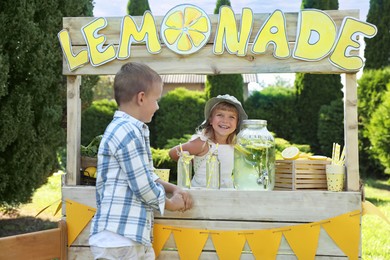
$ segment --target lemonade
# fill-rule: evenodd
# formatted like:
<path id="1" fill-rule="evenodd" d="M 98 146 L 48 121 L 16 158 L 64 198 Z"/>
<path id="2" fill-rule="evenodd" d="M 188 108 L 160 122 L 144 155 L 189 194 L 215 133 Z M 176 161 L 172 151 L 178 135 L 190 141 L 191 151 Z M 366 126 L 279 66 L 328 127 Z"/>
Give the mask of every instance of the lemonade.
<path id="1" fill-rule="evenodd" d="M 273 190 L 275 181 L 275 148 L 273 136 L 262 126 L 264 120 L 247 120 L 253 122 L 249 123 L 244 121 L 244 127 L 239 134 L 237 144 L 235 145 L 234 160 L 234 185 L 236 189 L 243 190 Z"/>

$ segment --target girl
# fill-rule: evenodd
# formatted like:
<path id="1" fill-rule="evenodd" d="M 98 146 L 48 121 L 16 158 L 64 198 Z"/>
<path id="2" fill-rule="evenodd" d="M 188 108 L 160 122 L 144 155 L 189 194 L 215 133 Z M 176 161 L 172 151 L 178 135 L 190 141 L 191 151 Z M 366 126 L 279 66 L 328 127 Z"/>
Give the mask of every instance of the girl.
<path id="1" fill-rule="evenodd" d="M 182 150 L 187 151 L 194 156 L 193 162 L 194 164 L 194 176 L 191 182 L 191 187 L 206 187 L 206 158 L 209 151 L 212 152 L 216 149 L 216 144 L 218 144 L 218 156 L 221 166 L 221 179 L 220 188 L 233 188 L 232 174 L 234 163 L 234 147 L 236 136 L 240 129 L 240 125 L 243 120 L 247 119 L 247 115 L 244 110 L 241 104 L 235 97 L 225 94 L 212 98 L 206 103 L 204 112 L 205 116 L 205 120 L 200 126 L 196 134 L 186 143 L 182 144 Z M 174 146 L 169 152 L 170 157 L 177 162 L 179 156 L 179 146 Z"/>

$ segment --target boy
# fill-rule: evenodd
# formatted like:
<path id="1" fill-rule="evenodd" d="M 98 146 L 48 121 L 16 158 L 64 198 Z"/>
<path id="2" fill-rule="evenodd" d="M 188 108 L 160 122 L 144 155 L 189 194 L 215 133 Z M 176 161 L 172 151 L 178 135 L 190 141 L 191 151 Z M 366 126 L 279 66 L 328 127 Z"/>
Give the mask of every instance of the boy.
<path id="1" fill-rule="evenodd" d="M 115 113 L 112 121 L 106 129 L 99 147 L 96 188 L 96 194 L 97 210 L 92 222 L 89 242 L 95 259 L 154 259 L 155 255 L 151 243 L 151 236 L 153 225 L 153 210 L 158 210 L 162 215 L 165 208 L 172 211 L 178 210 L 183 211 L 191 208 L 192 201 L 188 193 L 174 185 L 163 181 L 154 174 L 149 141 L 149 129 L 145 123 L 150 122 L 154 114 L 159 109 L 158 102 L 161 97 L 163 84 L 161 77 L 154 71 L 146 65 L 137 63 L 127 63 L 121 67 L 114 80 L 115 99 L 118 105 L 118 109 Z M 169 200 L 165 196 L 165 191 L 173 194 Z"/>

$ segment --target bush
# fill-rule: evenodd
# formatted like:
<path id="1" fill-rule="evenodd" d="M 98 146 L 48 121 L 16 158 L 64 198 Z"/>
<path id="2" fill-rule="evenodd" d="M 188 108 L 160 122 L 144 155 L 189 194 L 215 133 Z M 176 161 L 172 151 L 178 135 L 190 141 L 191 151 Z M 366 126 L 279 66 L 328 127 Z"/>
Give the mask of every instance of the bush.
<path id="1" fill-rule="evenodd" d="M 385 174 L 390 174 L 390 84 L 388 84 L 388 90 L 383 97 L 384 103 L 380 104 L 373 114 L 370 122 L 367 128 L 368 132 L 369 139 L 372 144 L 372 151 L 374 155 L 381 163 L 385 169 Z"/>
<path id="2" fill-rule="evenodd" d="M 373 113 L 384 100 L 384 94 L 386 91 L 386 86 L 390 81 L 390 67 L 376 70 L 366 70 L 358 81 L 358 110 L 359 118 L 358 117 L 359 124 L 359 167 L 362 176 L 379 177 L 383 177 L 383 168 L 381 163 L 372 150 L 372 144 L 369 138 L 369 130 L 367 129 L 370 124 Z"/>
<path id="3" fill-rule="evenodd" d="M 152 121 L 149 125 L 151 133 L 151 146 L 157 148 L 162 148 L 166 144 L 168 139 L 179 138 L 186 134 L 191 134 L 195 133 L 195 129 L 203 122 L 204 116 L 205 96 L 203 92 L 191 91 L 184 88 L 176 88 L 175 90 L 171 91 L 161 98 L 159 103 L 160 109 L 155 114 Z"/>
<path id="4" fill-rule="evenodd" d="M 331 157 L 332 151 L 333 143 L 344 144 L 344 117 L 343 102 L 340 98 L 339 100 L 332 101 L 330 105 L 323 105 L 319 112 L 319 117 L 318 130 L 317 134 L 320 147 L 322 154 Z"/>
<path id="5" fill-rule="evenodd" d="M 82 115 L 81 136 L 81 145 L 87 146 L 91 141 L 95 137 L 99 135 L 103 134 L 107 126 L 111 122 L 113 115 L 117 109 L 117 105 L 115 101 L 111 100 L 103 99 L 104 100 L 94 101 L 90 107 L 83 111 Z"/>
<path id="6" fill-rule="evenodd" d="M 267 128 L 278 136 L 290 140 L 294 140 L 294 135 L 296 132 L 297 118 L 294 110 L 295 98 L 294 90 L 292 89 L 281 87 L 269 87 L 261 91 L 255 91 L 245 102 L 245 109 L 248 115 L 249 119 L 262 119 L 267 120 Z"/>
<path id="7" fill-rule="evenodd" d="M 170 169 L 170 171 L 169 182 L 173 183 L 177 183 L 177 162 L 173 161 L 169 156 L 168 151 L 169 153 L 169 149 L 157 149 L 151 148 L 153 161 L 153 164 L 155 168 L 166 169 Z"/>

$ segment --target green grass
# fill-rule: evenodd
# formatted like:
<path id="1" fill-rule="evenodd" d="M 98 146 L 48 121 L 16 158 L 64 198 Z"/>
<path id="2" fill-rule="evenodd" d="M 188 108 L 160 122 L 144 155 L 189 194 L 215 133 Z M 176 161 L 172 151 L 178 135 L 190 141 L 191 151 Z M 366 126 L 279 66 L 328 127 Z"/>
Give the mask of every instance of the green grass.
<path id="1" fill-rule="evenodd" d="M 390 253 L 390 225 L 384 220 L 378 216 L 366 214 L 362 218 L 362 260 L 382 260 L 389 259 Z M 39 212 L 46 207 L 52 205 L 40 214 L 38 218 L 48 219 L 55 221 L 61 218 L 61 212 L 54 216 L 58 204 L 61 197 L 61 174 L 56 174 L 49 178 L 48 183 L 36 191 L 34 195 L 31 203 L 23 205 L 20 207 L 19 211 L 21 215 L 35 216 Z M 364 181 L 365 183 L 365 199 L 371 202 L 380 209 L 380 210 L 390 221 L 390 180 L 386 181 L 368 179 Z"/>
<path id="2" fill-rule="evenodd" d="M 26 216 L 36 216 L 40 212 L 41 212 L 38 217 L 43 219 L 47 219 L 53 221 L 58 221 L 61 217 L 61 211 L 54 215 L 61 200 L 61 187 L 62 171 L 54 174 L 48 179 L 48 183 L 36 190 L 33 196 L 31 203 L 25 204 L 20 207 L 19 214 Z M 45 210 L 42 212 L 40 211 Z"/>
<path id="3" fill-rule="evenodd" d="M 362 217 L 362 258 L 365 260 L 382 260 L 389 259 L 390 255 L 390 225 L 383 219 L 376 215 L 367 214 Z M 366 199 L 378 207 L 390 222 L 390 180 L 386 181 L 382 181 L 369 179 L 365 181 L 365 195 Z"/>

